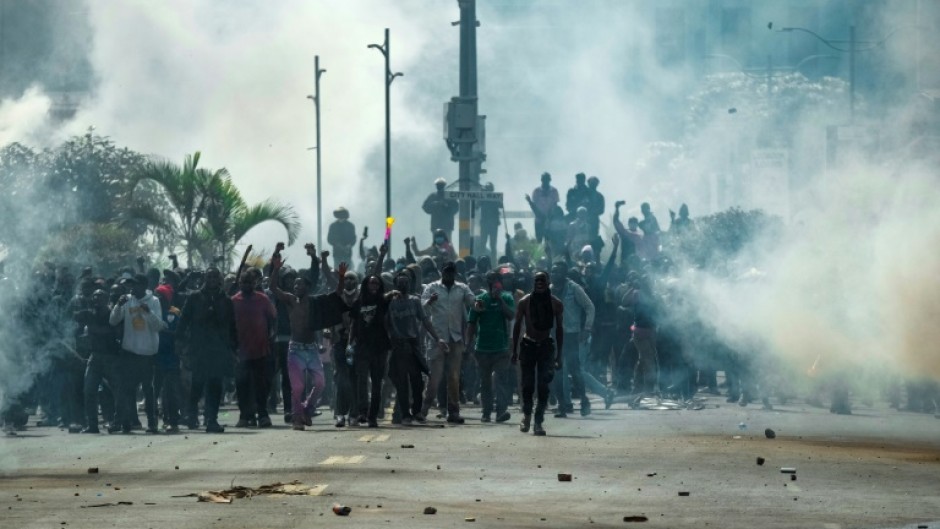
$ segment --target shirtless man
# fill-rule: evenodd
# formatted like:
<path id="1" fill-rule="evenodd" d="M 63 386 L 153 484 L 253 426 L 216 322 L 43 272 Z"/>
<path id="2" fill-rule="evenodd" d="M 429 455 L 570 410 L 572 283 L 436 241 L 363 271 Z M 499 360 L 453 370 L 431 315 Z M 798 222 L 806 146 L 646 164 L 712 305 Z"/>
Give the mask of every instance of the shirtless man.
<path id="1" fill-rule="evenodd" d="M 314 286 L 310 277 L 301 275 L 295 280 L 292 294 L 282 291 L 279 286 L 279 273 L 284 261 L 276 253 L 271 260 L 271 270 L 270 287 L 273 294 L 288 308 L 291 332 L 287 362 L 291 388 L 293 429 L 301 431 L 312 424 L 311 418 L 325 386 L 324 368 L 320 358 L 320 353 L 315 333 L 322 328 L 314 322 L 334 317 L 349 309 L 340 297 L 343 283 L 339 281 L 335 292 L 318 296 L 310 296 L 309 292 Z M 311 259 L 311 270 L 319 270 L 314 244 L 306 244 L 306 250 Z M 308 373 L 313 377 L 313 387 L 304 400 L 305 380 Z M 339 265 L 337 273 L 340 277 L 344 277 L 348 265 L 344 262 Z"/>
<path id="2" fill-rule="evenodd" d="M 519 429 L 526 434 L 530 429 L 533 407 L 533 394 L 537 388 L 538 401 L 535 410 L 535 420 L 533 435 L 542 436 L 547 435 L 542 425 L 549 396 L 549 385 L 553 377 L 553 370 L 561 369 L 562 361 L 561 353 L 564 339 L 563 314 L 564 307 L 562 302 L 550 293 L 548 273 L 540 272 L 535 275 L 533 292 L 520 299 L 517 307 L 513 329 L 511 362 L 520 364 L 524 416 Z M 553 325 L 555 332 L 555 340 L 550 339 Z M 523 323 L 525 324 L 525 334 L 521 334 Z"/>

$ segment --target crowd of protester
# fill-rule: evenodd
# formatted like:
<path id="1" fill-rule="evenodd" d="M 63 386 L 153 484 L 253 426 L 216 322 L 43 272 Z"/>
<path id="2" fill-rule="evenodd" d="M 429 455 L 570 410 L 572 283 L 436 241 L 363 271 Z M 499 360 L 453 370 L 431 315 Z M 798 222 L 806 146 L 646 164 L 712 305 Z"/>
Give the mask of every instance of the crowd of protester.
<path id="1" fill-rule="evenodd" d="M 7 397 L 0 421 L 8 431 L 24 428 L 34 413 L 37 426 L 63 427 L 74 433 L 179 432 L 181 427 L 222 433 L 221 407 L 237 403 L 237 428 L 271 428 L 275 412 L 297 431 L 312 425 L 316 416 L 331 413 L 335 427 L 425 423 L 436 419 L 463 425 L 470 404 L 482 422 L 509 422 L 517 394 L 521 408 L 520 431 L 544 435 L 544 415 L 551 405 L 555 418 L 592 414 L 592 398 L 609 409 L 618 398 L 633 404 L 648 396 L 690 402 L 698 392 L 721 395 L 742 406 L 794 398 L 786 369 L 759 351 L 738 351 L 726 343 L 689 299 L 689 285 L 677 280 L 677 266 L 668 253 L 695 229 L 686 205 L 671 213 L 668 230 L 663 230 L 649 204 L 640 205 L 641 218 L 620 219 L 624 201 L 615 202 L 609 226 L 598 178 L 578 174 L 563 203 L 547 172 L 540 185 L 525 197 L 534 215 L 534 238 L 519 223 L 498 245 L 499 206 L 485 205 L 478 250 L 461 258 L 451 241 L 458 204 L 447 197 L 443 179 L 422 206 L 431 219 L 431 245 L 421 250 L 416 237 L 405 238 L 400 258 L 387 256 L 389 242 L 369 247 L 367 229 L 359 238 L 345 208 L 336 209 L 328 237 L 333 254 L 305 245 L 309 263 L 297 270 L 286 265 L 277 250 L 261 268 L 241 266 L 231 274 L 217 268 L 183 269 L 174 255 L 167 269 L 146 268 L 144 259 L 107 277 L 85 267 L 76 281 L 68 266 L 45 265 L 24 288 L 32 294 L 7 313 L 21 331 L 13 353 L 47 360 L 29 391 Z M 832 413 L 851 413 L 849 381 L 835 374 L 819 382 L 809 401 L 830 397 Z M 934 382 L 907 382 L 907 408 L 918 411 L 935 411 L 938 389 Z M 901 384 L 895 384 L 888 398 L 900 408 Z"/>

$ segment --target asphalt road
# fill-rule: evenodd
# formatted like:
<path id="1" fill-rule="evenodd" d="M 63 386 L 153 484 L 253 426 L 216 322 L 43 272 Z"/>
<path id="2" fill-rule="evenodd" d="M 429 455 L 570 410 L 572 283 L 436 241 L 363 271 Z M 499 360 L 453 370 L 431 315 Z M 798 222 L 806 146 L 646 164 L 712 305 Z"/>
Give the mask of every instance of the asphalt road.
<path id="1" fill-rule="evenodd" d="M 322 415 L 308 432 L 294 432 L 281 423 L 271 430 L 229 430 L 214 436 L 197 431 L 173 435 L 72 435 L 53 428 L 35 428 L 0 440 L 0 528 L 153 528 L 380 527 L 401 528 L 473 526 L 500 527 L 638 527 L 755 528 L 940 527 L 940 420 L 928 415 L 899 412 L 882 407 L 858 408 L 853 416 L 840 416 L 796 403 L 770 411 L 734 406 L 714 396 L 704 411 L 638 411 L 619 403 L 606 412 L 598 401 L 590 418 L 547 419 L 547 438 L 519 433 L 517 408 L 509 424 L 483 424 L 471 419 L 463 427 L 438 423 L 423 427 L 335 428 Z M 311 496 L 262 495 L 225 504 L 203 503 L 183 495 L 241 485 L 251 487 L 296 480 L 314 488 Z M 344 518 L 331 512 L 336 502 L 352 509 Z M 646 522 L 624 522 L 625 516 L 646 516 Z M 795 482 L 780 467 L 796 468 Z M 223 421 L 233 425 L 237 414 L 230 411 Z M 558 481 L 560 472 L 572 474 L 571 482 Z M 766 439 L 764 429 L 775 429 L 776 439 Z M 465 417 L 476 418 L 478 410 L 465 408 Z M 423 514 L 425 507 L 435 507 L 436 515 Z"/>

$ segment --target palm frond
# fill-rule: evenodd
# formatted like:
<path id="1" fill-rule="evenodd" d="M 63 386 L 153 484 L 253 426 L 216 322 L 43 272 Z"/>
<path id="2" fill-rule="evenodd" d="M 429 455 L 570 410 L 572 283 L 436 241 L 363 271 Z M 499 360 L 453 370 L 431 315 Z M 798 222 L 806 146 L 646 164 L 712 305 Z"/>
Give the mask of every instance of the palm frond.
<path id="1" fill-rule="evenodd" d="M 286 229 L 288 237 L 288 245 L 293 244 L 298 236 L 301 228 L 298 216 L 292 207 L 272 200 L 266 200 L 258 204 L 237 211 L 233 220 L 233 242 L 237 243 L 253 228 L 265 222 L 271 221 L 279 223 Z"/>

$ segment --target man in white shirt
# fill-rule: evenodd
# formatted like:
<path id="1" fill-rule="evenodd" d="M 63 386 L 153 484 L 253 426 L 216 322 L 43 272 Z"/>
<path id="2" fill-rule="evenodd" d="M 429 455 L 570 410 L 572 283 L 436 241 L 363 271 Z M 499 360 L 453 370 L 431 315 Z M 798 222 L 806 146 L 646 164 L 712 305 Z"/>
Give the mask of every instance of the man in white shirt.
<path id="1" fill-rule="evenodd" d="M 463 424 L 465 420 L 460 416 L 459 403 L 459 393 L 461 362 L 465 347 L 468 311 L 476 297 L 465 283 L 456 282 L 456 264 L 449 261 L 442 266 L 441 279 L 428 285 L 422 295 L 422 304 L 427 312 L 432 325 L 438 337 L 448 346 L 428 349 L 430 374 L 429 381 L 425 394 L 421 416 L 414 419 L 424 422 L 432 404 L 436 399 L 440 382 L 446 371 L 448 423 Z"/>
<path id="2" fill-rule="evenodd" d="M 120 363 L 123 373 L 116 402 L 118 419 L 124 433 L 129 433 L 137 419 L 136 400 L 137 386 L 143 385 L 148 426 L 147 433 L 157 434 L 157 421 L 156 406 L 153 383 L 154 371 L 154 360 L 159 344 L 159 332 L 165 328 L 159 300 L 147 290 L 147 277 L 138 273 L 134 278 L 125 280 L 125 284 L 130 287 L 132 293 L 123 295 L 113 307 L 109 320 L 112 327 L 123 323 L 122 353 Z"/>

